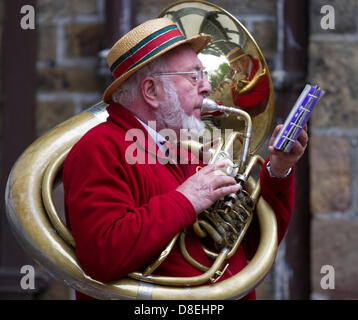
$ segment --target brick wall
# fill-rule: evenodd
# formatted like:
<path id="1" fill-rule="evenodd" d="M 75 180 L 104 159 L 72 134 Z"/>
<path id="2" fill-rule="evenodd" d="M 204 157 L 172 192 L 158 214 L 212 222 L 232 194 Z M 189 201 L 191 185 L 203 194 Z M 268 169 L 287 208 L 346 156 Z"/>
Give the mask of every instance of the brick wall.
<path id="1" fill-rule="evenodd" d="M 357 147 L 358 127 L 357 89 L 358 77 L 356 70 L 358 66 L 358 34 L 357 25 L 358 1 L 354 0 L 326 1 L 312 0 L 310 9 L 311 31 L 309 53 L 309 79 L 314 83 L 319 83 L 327 92 L 319 107 L 315 110 L 311 122 L 311 133 L 310 164 L 312 227 L 311 233 L 312 285 L 312 298 L 335 299 L 358 299 L 358 272 L 357 268 L 358 258 L 358 235 L 357 231 L 358 223 L 358 190 L 357 161 L 358 151 Z M 335 30 L 325 30 L 321 28 L 320 21 L 323 16 L 320 12 L 320 7 L 328 4 L 334 8 L 335 16 Z M 321 269 L 325 265 L 330 265 L 334 267 L 335 273 L 335 290 L 322 290 L 320 283 L 322 278 Z"/>
<path id="2" fill-rule="evenodd" d="M 37 64 L 38 80 L 36 127 L 38 136 L 49 129 L 101 99 L 103 88 L 102 82 L 97 73 L 97 54 L 103 47 L 104 36 L 105 0 L 85 0 L 63 1 L 38 0 L 37 11 L 37 20 L 39 37 L 38 60 Z"/>

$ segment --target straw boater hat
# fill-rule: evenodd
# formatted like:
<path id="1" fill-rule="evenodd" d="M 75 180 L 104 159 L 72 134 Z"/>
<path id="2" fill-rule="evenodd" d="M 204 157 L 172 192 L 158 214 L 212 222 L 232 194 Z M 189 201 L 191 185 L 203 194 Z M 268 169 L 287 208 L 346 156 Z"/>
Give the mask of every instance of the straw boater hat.
<path id="1" fill-rule="evenodd" d="M 108 65 L 115 79 L 109 87 L 105 91 L 103 98 L 104 103 L 110 103 L 112 93 L 131 75 L 136 71 L 153 60 L 168 51 L 183 44 L 188 44 L 198 53 L 204 49 L 210 41 L 211 35 L 202 34 L 186 39 L 174 22 L 167 18 L 158 18 L 146 22 L 133 29 L 116 42 L 109 52 L 107 59 Z"/>

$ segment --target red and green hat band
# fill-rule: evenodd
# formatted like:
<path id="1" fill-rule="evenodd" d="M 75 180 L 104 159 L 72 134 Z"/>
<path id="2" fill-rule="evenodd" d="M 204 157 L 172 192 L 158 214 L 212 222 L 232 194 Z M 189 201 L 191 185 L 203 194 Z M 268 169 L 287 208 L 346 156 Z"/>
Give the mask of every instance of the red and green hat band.
<path id="1" fill-rule="evenodd" d="M 116 60 L 111 67 L 112 72 L 114 77 L 117 78 L 126 72 L 138 65 L 149 59 L 157 53 L 174 43 L 186 39 L 176 25 L 171 25 L 157 31 L 144 39 Z"/>

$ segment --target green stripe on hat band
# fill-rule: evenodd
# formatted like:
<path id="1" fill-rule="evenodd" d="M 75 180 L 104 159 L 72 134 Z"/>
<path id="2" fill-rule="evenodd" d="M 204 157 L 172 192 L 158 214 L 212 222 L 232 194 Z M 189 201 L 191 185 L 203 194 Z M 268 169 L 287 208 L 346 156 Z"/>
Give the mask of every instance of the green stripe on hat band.
<path id="1" fill-rule="evenodd" d="M 112 73 L 116 68 L 117 66 L 130 56 L 132 55 L 138 50 L 152 40 L 157 37 L 169 31 L 174 29 L 178 29 L 176 25 L 170 25 L 153 33 L 145 38 L 132 48 L 116 60 L 112 65 L 110 69 Z"/>
<path id="2" fill-rule="evenodd" d="M 144 62 L 152 57 L 157 53 L 164 49 L 172 44 L 181 40 L 185 40 L 186 39 L 184 36 L 180 36 L 175 38 L 174 38 L 164 43 L 155 49 L 153 50 L 144 57 L 131 67 L 127 70 L 130 70 L 140 64 Z"/>

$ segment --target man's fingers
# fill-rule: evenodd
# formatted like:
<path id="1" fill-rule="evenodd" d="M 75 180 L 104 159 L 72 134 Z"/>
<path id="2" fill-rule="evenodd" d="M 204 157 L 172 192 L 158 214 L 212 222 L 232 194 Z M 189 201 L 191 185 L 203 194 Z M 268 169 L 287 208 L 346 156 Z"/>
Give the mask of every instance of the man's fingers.
<path id="1" fill-rule="evenodd" d="M 239 185 L 237 184 L 233 184 L 235 185 L 226 186 L 219 188 L 214 191 L 216 198 L 219 199 L 231 193 L 236 193 L 239 189 Z"/>
<path id="2" fill-rule="evenodd" d="M 227 174 L 222 171 L 223 170 L 218 169 L 216 170 L 215 170 L 208 174 L 211 174 L 217 176 L 227 176 Z"/>
<path id="3" fill-rule="evenodd" d="M 223 168 L 228 164 L 228 160 L 221 160 L 213 164 L 210 164 L 206 166 L 200 170 L 198 171 L 206 174 L 210 172 L 214 171 L 218 169 Z"/>
<path id="4" fill-rule="evenodd" d="M 273 138 L 274 136 L 276 138 L 279 132 L 283 126 L 283 124 L 279 124 L 281 125 L 277 125 L 274 130 L 273 134 Z"/>
<path id="5" fill-rule="evenodd" d="M 278 125 L 277 125 L 274 130 L 269 142 L 269 146 L 272 146 L 274 141 L 278 135 L 280 131 L 283 126 L 282 124 Z"/>
<path id="6" fill-rule="evenodd" d="M 212 185 L 213 189 L 221 188 L 222 186 L 227 185 L 232 185 L 236 184 L 236 180 L 234 178 L 227 175 L 223 175 L 225 176 L 217 176 L 213 178 Z"/>
<path id="7" fill-rule="evenodd" d="M 216 162 L 216 163 L 212 165 L 214 167 L 212 168 L 219 169 L 223 168 L 229 164 L 229 160 L 225 159 L 224 160 L 220 160 Z"/>
<path id="8" fill-rule="evenodd" d="M 303 130 L 302 130 L 299 135 L 297 140 L 298 140 L 303 147 L 306 147 L 309 138 L 308 137 L 307 131 Z"/>

